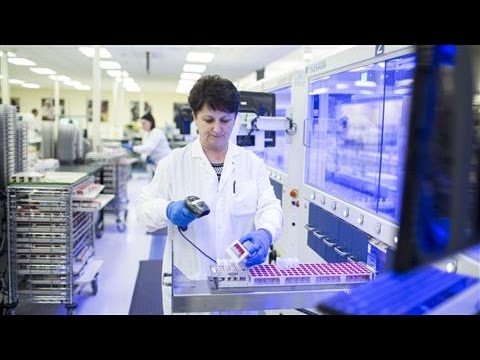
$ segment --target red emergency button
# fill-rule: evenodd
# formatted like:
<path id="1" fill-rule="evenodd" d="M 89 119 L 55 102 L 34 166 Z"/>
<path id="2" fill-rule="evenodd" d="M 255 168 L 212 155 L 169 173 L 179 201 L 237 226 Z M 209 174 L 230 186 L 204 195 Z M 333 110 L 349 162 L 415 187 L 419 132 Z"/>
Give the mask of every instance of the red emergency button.
<path id="1" fill-rule="evenodd" d="M 297 198 L 299 193 L 300 192 L 296 189 L 292 189 L 290 192 L 290 196 L 294 198 Z"/>

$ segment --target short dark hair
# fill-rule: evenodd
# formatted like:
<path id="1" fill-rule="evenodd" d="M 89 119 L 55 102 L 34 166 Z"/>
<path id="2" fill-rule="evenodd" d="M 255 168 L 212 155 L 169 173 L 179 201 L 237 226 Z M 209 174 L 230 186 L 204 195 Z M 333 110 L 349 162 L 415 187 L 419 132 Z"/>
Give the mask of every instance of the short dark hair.
<path id="1" fill-rule="evenodd" d="M 149 121 L 151 124 L 151 129 L 155 128 L 155 120 L 153 116 L 149 111 L 148 113 L 144 114 L 141 118 L 141 119 Z"/>
<path id="2" fill-rule="evenodd" d="M 191 89 L 188 99 L 189 105 L 195 115 L 196 115 L 206 103 L 213 111 L 222 111 L 237 114 L 240 106 L 240 96 L 238 91 L 234 85 L 230 80 L 221 77 L 217 75 L 207 75 L 200 78 Z"/>
<path id="3" fill-rule="evenodd" d="M 35 115 L 38 114 L 38 110 L 34 108 L 34 110 L 33 108 L 31 112 Z"/>

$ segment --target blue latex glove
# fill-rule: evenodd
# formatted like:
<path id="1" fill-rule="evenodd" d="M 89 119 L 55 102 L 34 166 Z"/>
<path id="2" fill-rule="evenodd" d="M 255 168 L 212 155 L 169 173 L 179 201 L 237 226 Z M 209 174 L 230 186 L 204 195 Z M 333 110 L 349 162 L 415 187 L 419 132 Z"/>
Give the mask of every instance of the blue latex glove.
<path id="1" fill-rule="evenodd" d="M 190 222 L 192 222 L 195 218 L 194 214 L 186 207 L 184 200 L 172 202 L 167 206 L 167 217 L 173 224 L 181 227 L 186 228 Z"/>
<path id="2" fill-rule="evenodd" d="M 146 160 L 146 164 L 154 165 L 154 166 L 156 165 L 154 161 L 152 160 L 151 156 L 147 156 Z"/>
<path id="3" fill-rule="evenodd" d="M 264 229 L 260 229 L 249 233 L 244 236 L 238 241 L 243 244 L 250 254 L 249 258 L 247 256 L 246 266 L 249 267 L 260 264 L 264 262 L 268 254 L 269 248 L 272 242 L 272 236 L 269 231 Z"/>
<path id="4" fill-rule="evenodd" d="M 133 145 L 132 145 L 128 143 L 124 143 L 126 144 L 122 144 L 122 146 L 125 150 L 126 149 L 130 151 L 133 151 Z"/>

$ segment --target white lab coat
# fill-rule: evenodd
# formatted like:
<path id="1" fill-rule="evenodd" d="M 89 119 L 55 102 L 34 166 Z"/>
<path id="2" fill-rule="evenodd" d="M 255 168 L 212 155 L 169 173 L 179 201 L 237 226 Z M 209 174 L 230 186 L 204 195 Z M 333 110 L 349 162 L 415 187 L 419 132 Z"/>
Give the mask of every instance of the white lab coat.
<path id="1" fill-rule="evenodd" d="M 172 266 L 171 262 L 172 244 L 174 252 L 174 265 L 190 279 L 205 279 L 209 273 L 209 267 L 212 263 L 182 237 L 177 228 L 167 219 L 166 210 L 168 204 L 172 201 L 184 200 L 188 195 L 194 195 L 205 201 L 211 210 L 210 214 L 191 222 L 185 234 L 189 239 L 211 257 L 215 259 L 229 258 L 225 251 L 226 247 L 246 234 L 256 229 L 263 228 L 271 232 L 274 241 L 279 237 L 283 224 L 283 214 L 280 202 L 275 195 L 264 162 L 253 153 L 230 142 L 219 183 L 216 173 L 204 153 L 198 138 L 183 148 L 175 149 L 158 164 L 154 178 L 142 191 L 136 203 L 137 219 L 146 226 L 150 232 L 168 226 L 168 235 L 164 258 L 164 272 L 171 273 Z M 163 287 L 164 309 L 168 313 L 171 289 Z"/>
<path id="2" fill-rule="evenodd" d="M 28 141 L 31 142 L 35 141 L 41 136 L 39 135 L 41 128 L 41 121 L 34 117 L 35 116 L 31 113 L 20 113 L 22 120 L 23 121 L 27 124 L 28 134 Z"/>
<path id="3" fill-rule="evenodd" d="M 152 160 L 157 164 L 172 151 L 169 145 L 166 137 L 162 131 L 156 128 L 154 128 L 145 134 L 142 140 L 142 145 L 133 146 L 133 150 L 134 152 L 151 156 Z"/>

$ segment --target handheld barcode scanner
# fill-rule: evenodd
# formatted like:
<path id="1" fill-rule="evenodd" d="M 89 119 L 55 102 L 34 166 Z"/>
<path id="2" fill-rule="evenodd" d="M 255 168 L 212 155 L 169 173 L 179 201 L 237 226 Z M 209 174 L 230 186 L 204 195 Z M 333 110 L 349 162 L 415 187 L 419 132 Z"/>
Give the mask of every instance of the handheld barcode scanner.
<path id="1" fill-rule="evenodd" d="M 208 206 L 204 201 L 199 198 L 195 196 L 187 196 L 185 199 L 185 203 L 190 212 L 196 217 L 194 218 L 199 218 L 204 216 L 210 213 L 210 210 Z M 179 227 L 181 231 L 186 231 L 188 227 Z"/>

